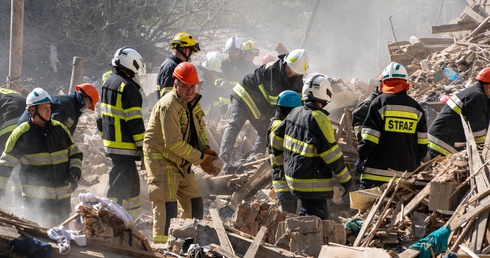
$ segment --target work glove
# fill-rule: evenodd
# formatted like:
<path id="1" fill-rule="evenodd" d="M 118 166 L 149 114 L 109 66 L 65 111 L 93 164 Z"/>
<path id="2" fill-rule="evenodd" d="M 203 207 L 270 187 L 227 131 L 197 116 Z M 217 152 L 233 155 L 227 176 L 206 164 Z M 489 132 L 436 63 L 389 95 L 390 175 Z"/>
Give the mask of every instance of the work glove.
<path id="1" fill-rule="evenodd" d="M 219 157 L 218 153 L 210 148 L 206 148 L 208 149 L 204 149 L 202 152 L 205 154 L 207 154 L 215 157 Z"/>
<path id="2" fill-rule="evenodd" d="M 218 159 L 218 157 L 203 153 L 203 156 L 202 161 L 200 165 L 203 171 L 208 174 L 214 174 L 213 165 L 213 161 Z"/>
<path id="3" fill-rule="evenodd" d="M 70 174 L 70 175 L 67 181 L 68 182 L 70 186 L 69 193 L 73 193 L 78 187 L 78 177 L 74 174 Z"/>
<path id="4" fill-rule="evenodd" d="M 342 195 L 342 198 L 347 197 L 350 192 L 354 191 L 354 186 L 352 182 L 352 179 L 348 179 L 350 180 L 344 183 L 341 183 L 341 184 L 344 189 L 344 191 Z"/>
<path id="5" fill-rule="evenodd" d="M 354 165 L 354 169 L 356 173 L 356 174 L 360 175 L 364 172 L 365 164 L 365 160 L 360 158 L 358 158 L 355 163 Z"/>

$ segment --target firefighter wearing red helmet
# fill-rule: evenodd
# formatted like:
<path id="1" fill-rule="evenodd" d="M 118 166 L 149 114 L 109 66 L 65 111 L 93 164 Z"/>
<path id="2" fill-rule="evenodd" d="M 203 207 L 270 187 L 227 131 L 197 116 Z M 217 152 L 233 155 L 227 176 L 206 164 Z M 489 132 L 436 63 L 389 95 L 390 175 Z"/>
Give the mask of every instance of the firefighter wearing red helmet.
<path id="1" fill-rule="evenodd" d="M 154 215 L 153 230 L 153 240 L 157 243 L 167 243 L 168 231 L 171 218 L 176 218 L 178 213 L 178 203 L 183 209 L 182 218 L 203 218 L 203 200 L 191 166 L 200 166 L 203 171 L 216 176 L 220 169 L 215 169 L 212 163 L 218 159 L 218 154 L 210 148 L 205 131 L 204 113 L 199 103 L 201 95 L 195 92 L 199 81 L 196 67 L 192 64 L 185 61 L 176 66 L 173 75 L 175 79 L 172 91 L 162 97 L 155 105 L 152 111 L 143 143 L 143 147 L 146 169 L 148 173 L 149 198 L 152 203 Z"/>
<path id="2" fill-rule="evenodd" d="M 461 91 L 448 99 L 445 105 L 432 124 L 428 131 L 429 146 L 429 152 L 432 158 L 440 155 L 444 156 L 461 151 L 465 147 L 456 147 L 453 143 L 460 142 L 466 142 L 466 138 L 460 116 L 462 115 L 469 124 L 476 142 L 481 143 L 485 142 L 488 127 L 490 96 L 490 66 L 481 70 L 475 78 L 478 83 Z"/>

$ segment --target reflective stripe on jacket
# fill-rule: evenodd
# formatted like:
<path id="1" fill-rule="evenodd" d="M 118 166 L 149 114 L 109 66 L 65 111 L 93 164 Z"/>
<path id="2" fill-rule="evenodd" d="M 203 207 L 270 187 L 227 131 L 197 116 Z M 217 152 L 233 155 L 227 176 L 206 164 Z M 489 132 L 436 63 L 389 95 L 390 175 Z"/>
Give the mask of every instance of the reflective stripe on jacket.
<path id="1" fill-rule="evenodd" d="M 253 74 L 249 74 L 244 77 L 243 80 L 236 84 L 231 95 L 239 101 L 245 104 L 255 119 L 268 119 L 273 116 L 274 108 L 277 102 L 277 98 L 280 93 L 285 90 L 292 90 L 300 93 L 302 89 L 302 76 L 287 77 L 286 72 L 286 64 L 283 59 L 285 55 L 281 55 L 279 60 L 265 64 L 256 69 Z"/>
<path id="2" fill-rule="evenodd" d="M 153 108 L 144 140 L 143 149 L 145 154 L 151 160 L 163 159 L 176 166 L 181 172 L 190 173 L 190 164 L 199 165 L 202 161 L 202 150 L 209 148 L 208 140 L 205 130 L 204 114 L 199 103 L 201 95 L 197 94 L 195 99 L 188 104 L 183 101 L 177 94 L 174 89 L 158 101 Z M 191 135 L 191 130 L 195 130 L 198 140 L 194 143 L 190 143 Z M 189 119 L 193 119 L 194 128 L 191 128 L 191 124 Z M 158 177 L 149 173 L 149 177 Z"/>
<path id="3" fill-rule="evenodd" d="M 272 150 L 272 140 L 276 137 L 274 132 L 277 127 L 282 123 L 286 116 L 278 111 L 277 110 L 275 115 L 272 119 L 268 130 L 267 137 L 267 152 L 269 155 L 269 161 L 273 170 L 271 177 L 272 179 L 274 191 L 279 198 L 281 194 L 285 192 L 289 193 L 290 190 L 285 179 L 283 168 L 283 152 L 279 151 L 275 152 L 275 156 Z"/>
<path id="4" fill-rule="evenodd" d="M 101 102 L 102 132 L 105 154 L 111 154 L 131 156 L 137 157 L 141 156 L 140 149 L 141 151 L 145 130 L 142 112 L 142 97 L 140 91 L 140 86 L 130 78 L 119 72 L 110 77 L 102 87 Z"/>
<path id="5" fill-rule="evenodd" d="M 476 142 L 481 143 L 485 142 L 489 118 L 489 101 L 481 84 L 479 83 L 462 91 L 451 97 L 444 106 L 430 127 L 428 132 L 429 144 L 429 148 L 444 155 L 455 153 L 464 149 L 464 147 L 455 147 L 453 143 L 460 142 L 467 142 L 461 120 L 460 115 L 469 123 Z"/>
<path id="6" fill-rule="evenodd" d="M 272 152 L 276 157 L 283 151 L 284 170 L 287 183 L 294 194 L 301 198 L 311 199 L 328 198 L 332 198 L 333 194 L 333 183 L 332 178 L 334 173 L 337 179 L 341 183 L 346 183 L 352 178 L 344 163 L 343 154 L 335 140 L 334 133 L 330 120 L 328 118 L 328 113 L 311 102 L 306 102 L 304 106 L 293 109 L 283 123 L 279 125 L 274 132 L 275 136 L 272 140 Z"/>
<path id="7" fill-rule="evenodd" d="M 407 95 L 405 90 L 394 94 L 384 93 L 374 99 L 370 106 L 367 117 L 363 125 L 362 134 L 362 139 L 359 143 L 357 150 L 360 158 L 366 160 L 365 167 L 375 168 L 384 170 L 391 169 L 398 171 L 412 171 L 417 168 L 427 152 L 427 125 L 424 111 L 416 101 Z"/>
<path id="8" fill-rule="evenodd" d="M 5 149 L 0 158 L 0 188 L 4 189 L 14 167 L 20 163 L 20 181 L 22 186 L 23 196 L 33 198 L 56 199 L 70 198 L 68 179 L 72 174 L 81 177 L 81 168 L 83 156 L 74 142 L 68 129 L 62 123 L 52 119 L 46 128 L 42 128 L 32 123 L 31 121 L 25 122 L 15 129 L 7 142 Z"/>

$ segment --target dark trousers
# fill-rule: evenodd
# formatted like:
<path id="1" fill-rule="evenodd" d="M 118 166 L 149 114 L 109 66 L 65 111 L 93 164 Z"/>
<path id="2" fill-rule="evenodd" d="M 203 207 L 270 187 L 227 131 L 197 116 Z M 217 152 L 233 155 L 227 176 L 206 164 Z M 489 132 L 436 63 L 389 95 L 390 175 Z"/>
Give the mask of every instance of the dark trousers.
<path id="1" fill-rule="evenodd" d="M 266 142 L 265 142 L 267 131 L 270 121 L 270 119 L 266 119 L 258 120 L 253 117 L 248 110 L 247 106 L 243 104 L 234 98 L 231 98 L 231 105 L 229 123 L 223 134 L 220 149 L 220 158 L 226 163 L 231 163 L 232 159 L 233 152 L 236 139 L 240 131 L 247 120 L 249 121 L 257 132 L 257 138 L 251 151 L 252 153 L 261 152 L 265 152 Z"/>
<path id="2" fill-rule="evenodd" d="M 109 188 L 107 194 L 107 198 L 115 201 L 122 206 L 131 214 L 132 211 L 125 207 L 123 200 L 131 200 L 138 199 L 139 202 L 140 188 L 139 175 L 134 158 L 132 156 L 112 155 L 110 157 L 112 160 L 113 166 L 109 174 Z M 140 207 L 132 206 L 131 209 L 139 209 Z"/>
<path id="3" fill-rule="evenodd" d="M 327 199 L 300 199 L 301 201 L 301 206 L 299 211 L 299 215 L 302 216 L 316 216 L 323 220 L 325 220 L 329 219 L 329 214 L 327 202 Z"/>
<path id="4" fill-rule="evenodd" d="M 276 197 L 278 201 L 278 206 L 280 210 L 285 211 L 289 213 L 296 214 L 297 212 L 299 199 L 294 195 L 290 192 L 283 192 L 281 193 L 276 193 Z"/>

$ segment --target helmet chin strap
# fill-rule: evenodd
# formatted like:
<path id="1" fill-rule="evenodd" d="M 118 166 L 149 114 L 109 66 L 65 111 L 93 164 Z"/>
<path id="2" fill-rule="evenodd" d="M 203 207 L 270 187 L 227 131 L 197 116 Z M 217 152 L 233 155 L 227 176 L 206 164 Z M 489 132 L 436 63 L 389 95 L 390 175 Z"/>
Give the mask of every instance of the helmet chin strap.
<path id="1" fill-rule="evenodd" d="M 39 117 L 43 122 L 47 123 L 52 119 L 47 120 L 43 118 L 43 117 L 39 115 L 38 110 L 38 106 L 36 106 L 35 109 L 35 113 L 33 114 L 29 113 L 29 115 L 31 118 L 35 118 L 36 116 L 40 116 Z"/>
<path id="2" fill-rule="evenodd" d="M 188 62 L 190 58 L 191 54 L 192 56 L 192 50 L 189 55 L 186 55 L 183 50 L 185 50 L 185 48 L 177 48 L 176 50 L 183 56 L 187 59 L 184 61 Z"/>

